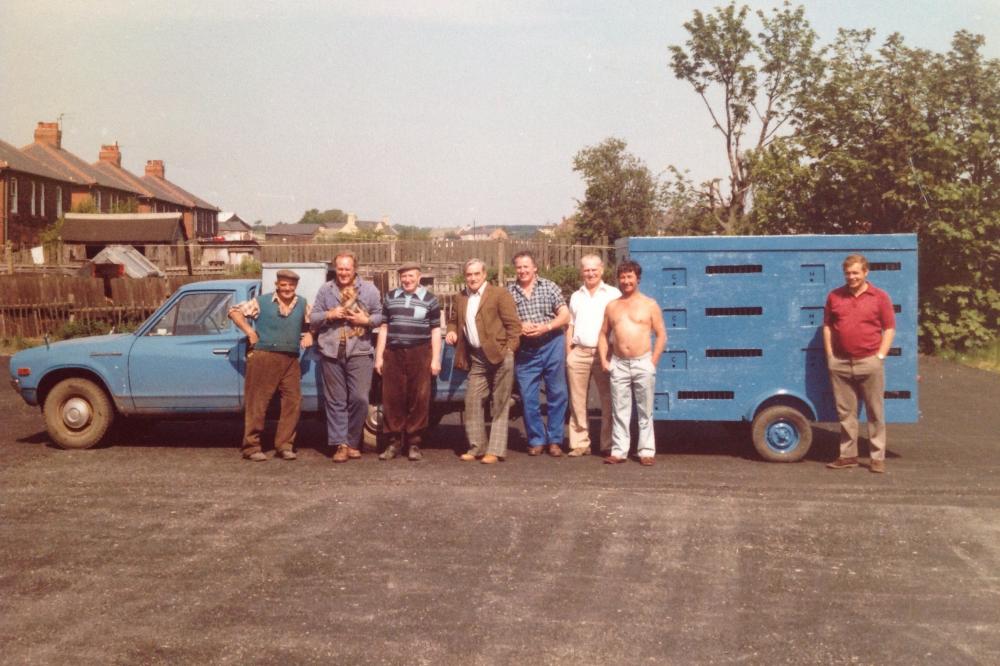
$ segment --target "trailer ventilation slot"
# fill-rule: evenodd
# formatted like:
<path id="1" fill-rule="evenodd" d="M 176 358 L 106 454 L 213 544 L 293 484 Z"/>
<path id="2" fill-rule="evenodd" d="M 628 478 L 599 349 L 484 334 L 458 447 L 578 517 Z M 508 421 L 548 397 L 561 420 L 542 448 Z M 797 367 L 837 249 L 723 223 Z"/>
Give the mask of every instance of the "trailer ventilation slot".
<path id="1" fill-rule="evenodd" d="M 681 400 L 730 400 L 734 399 L 734 391 L 678 391 L 677 398 Z"/>
<path id="2" fill-rule="evenodd" d="M 762 265 L 714 265 L 706 266 L 705 270 L 706 274 L 737 274 L 758 273 L 762 273 Z"/>
<path id="3" fill-rule="evenodd" d="M 749 357 L 762 357 L 762 349 L 706 349 L 705 353 L 706 357 L 713 358 L 726 358 Z"/>
<path id="4" fill-rule="evenodd" d="M 891 347 L 888 352 L 888 356 L 891 356 L 898 357 L 902 355 L 902 351 L 900 347 Z"/>
<path id="5" fill-rule="evenodd" d="M 898 314 L 901 313 L 902 307 L 901 309 L 901 305 L 897 304 L 893 304 L 893 309 L 894 313 Z"/>
<path id="6" fill-rule="evenodd" d="M 763 307 L 722 307 L 718 308 L 705 308 L 705 316 L 713 317 L 716 316 L 748 316 L 763 315 Z"/>
<path id="7" fill-rule="evenodd" d="M 868 264 L 871 271 L 897 271 L 901 270 L 901 262 L 876 262 Z"/>
<path id="8" fill-rule="evenodd" d="M 904 391 L 884 391 L 884 399 L 911 399 L 911 392 L 903 390 Z"/>

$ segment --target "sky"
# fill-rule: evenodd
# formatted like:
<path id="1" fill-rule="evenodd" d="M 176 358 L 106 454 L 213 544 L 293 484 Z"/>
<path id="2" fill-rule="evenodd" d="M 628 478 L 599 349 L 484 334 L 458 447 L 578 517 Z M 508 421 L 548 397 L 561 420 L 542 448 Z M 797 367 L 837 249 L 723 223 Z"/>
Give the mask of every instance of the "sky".
<path id="1" fill-rule="evenodd" d="M 268 2 L 257 0 L 0 0 L 0 139 L 19 147 L 30 144 L 36 122 L 62 120 L 63 147 L 89 162 L 96 161 L 101 143 L 119 142 L 125 168 L 142 176 L 147 159 L 164 159 L 167 179 L 250 222 L 297 222 L 305 210 L 340 208 L 363 219 L 430 227 L 556 223 L 573 213 L 585 187 L 571 164 L 576 152 L 614 135 L 657 174 L 674 164 L 698 181 L 727 175 L 723 143 L 695 91 L 670 72 L 668 47 L 686 41 L 683 22 L 722 3 L 691 0 L 632 1 L 330 0 Z M 986 56 L 1000 58 L 1000 1 L 985 0 L 807 0 L 806 15 L 823 44 L 831 42 L 839 28 L 875 28 L 878 41 L 898 31 L 909 45 L 944 52 L 960 28 L 986 36 Z M 749 1 L 750 8 L 770 10 L 777 2 Z"/>

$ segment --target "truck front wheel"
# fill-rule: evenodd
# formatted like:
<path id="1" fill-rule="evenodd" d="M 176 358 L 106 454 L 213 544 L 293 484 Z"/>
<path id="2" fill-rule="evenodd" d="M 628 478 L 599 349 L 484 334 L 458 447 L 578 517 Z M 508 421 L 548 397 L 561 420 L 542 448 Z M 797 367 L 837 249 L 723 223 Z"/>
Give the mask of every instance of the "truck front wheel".
<path id="1" fill-rule="evenodd" d="M 775 405 L 760 411 L 752 422 L 752 438 L 755 449 L 763 459 L 773 462 L 795 462 L 800 460 L 807 454 L 812 442 L 812 431 L 809 421 L 797 408 L 781 405 Z"/>
<path id="2" fill-rule="evenodd" d="M 43 409 L 47 430 L 54 442 L 64 449 L 84 449 L 92 447 L 102 439 L 114 420 L 114 410 L 108 397 L 103 390 L 92 381 L 79 378 L 71 378 L 60 381 L 46 396 Z"/>

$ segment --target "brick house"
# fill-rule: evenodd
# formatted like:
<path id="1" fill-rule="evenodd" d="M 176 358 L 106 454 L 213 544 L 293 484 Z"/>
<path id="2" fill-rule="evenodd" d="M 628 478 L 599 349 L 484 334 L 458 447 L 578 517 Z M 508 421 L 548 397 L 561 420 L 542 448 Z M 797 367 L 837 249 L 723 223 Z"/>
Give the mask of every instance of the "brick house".
<path id="1" fill-rule="evenodd" d="M 138 203 L 138 198 L 143 192 L 134 187 L 120 181 L 110 178 L 87 163 L 82 159 L 62 148 L 61 143 L 62 133 L 57 123 L 39 122 L 34 133 L 34 143 L 22 148 L 21 152 L 43 164 L 50 170 L 58 174 L 69 189 L 70 208 L 81 203 L 89 197 L 93 201 L 97 211 L 106 213 L 120 207 L 127 207 Z"/>
<path id="2" fill-rule="evenodd" d="M 9 241 L 16 247 L 28 247 L 38 244 L 43 230 L 57 220 L 64 212 L 69 210 L 71 186 L 57 173 L 6 142 L 0 141 L 0 239 L 4 243 Z"/>
<path id="3" fill-rule="evenodd" d="M 163 160 L 149 160 L 146 164 L 144 176 L 139 177 L 121 167 L 122 157 L 120 149 L 117 143 L 102 145 L 98 161 L 91 165 L 95 170 L 123 187 L 129 187 L 139 191 L 137 198 L 137 211 L 141 213 L 156 213 L 179 212 L 183 214 L 186 239 L 208 239 L 217 235 L 218 229 L 217 217 L 219 212 L 218 208 L 165 179 L 165 166 Z"/>

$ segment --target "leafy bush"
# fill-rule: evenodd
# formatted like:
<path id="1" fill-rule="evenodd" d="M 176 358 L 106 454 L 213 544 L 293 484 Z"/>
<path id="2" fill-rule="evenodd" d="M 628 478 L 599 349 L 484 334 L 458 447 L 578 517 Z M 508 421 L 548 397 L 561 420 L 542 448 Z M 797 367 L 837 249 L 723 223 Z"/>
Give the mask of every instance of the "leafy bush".
<path id="1" fill-rule="evenodd" d="M 261 277 L 262 271 L 262 264 L 259 262 L 247 256 L 231 273 L 232 275 L 244 278 L 257 278 Z"/>
<path id="2" fill-rule="evenodd" d="M 77 320 L 64 323 L 59 329 L 55 331 L 54 337 L 58 339 L 68 339 L 108 334 L 113 326 L 106 322 L 95 320 Z"/>

